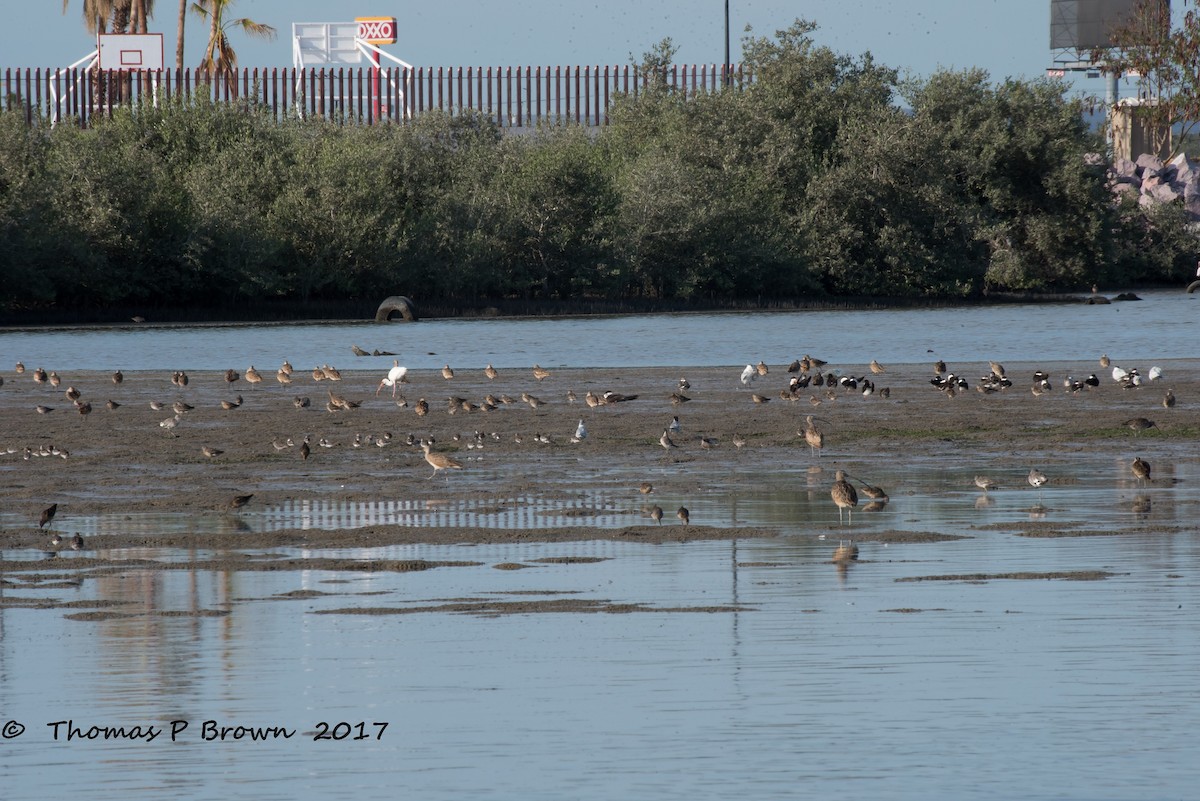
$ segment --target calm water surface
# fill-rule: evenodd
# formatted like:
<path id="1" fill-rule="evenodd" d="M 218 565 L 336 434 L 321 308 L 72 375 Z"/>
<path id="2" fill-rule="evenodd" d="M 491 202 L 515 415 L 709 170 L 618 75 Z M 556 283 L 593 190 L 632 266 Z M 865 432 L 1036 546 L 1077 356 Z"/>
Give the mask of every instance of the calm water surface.
<path id="1" fill-rule="evenodd" d="M 131 326 L 110 328 L 0 331 L 0 356 L 52 369 L 199 370 L 275 366 L 289 358 L 297 367 L 328 363 L 341 367 L 374 369 L 391 357 L 354 358 L 349 349 L 353 343 L 368 351 L 391 351 L 410 369 L 438 369 L 445 363 L 476 368 L 491 362 L 498 368 L 531 366 L 620 367 L 737 365 L 762 359 L 771 364 L 787 363 L 807 352 L 834 363 L 860 363 L 865 352 L 885 364 L 926 362 L 931 352 L 947 361 L 1051 361 L 1094 360 L 1103 349 L 1117 359 L 1196 357 L 1194 327 L 1200 296 L 1177 291 L 1142 292 L 1143 301 L 1090 306 L 1079 303 L 1029 304 L 929 309 L 696 314 L 545 319 L 428 320 L 415 324 L 375 322 L 257 326 Z"/>
<path id="2" fill-rule="evenodd" d="M 82 797 L 93 799 L 391 797 L 422 799 L 799 798 L 1185 798 L 1195 794 L 1200 726 L 1200 620 L 1193 607 L 1200 591 L 1199 465 L 1181 458 L 1150 488 L 1129 480 L 1127 462 L 1088 456 L 1075 464 L 1071 482 L 1035 493 L 1014 474 L 989 496 L 954 483 L 934 458 L 870 478 L 896 492 L 883 511 L 855 514 L 855 531 L 905 530 L 969 535 L 948 543 L 861 544 L 861 561 L 839 571 L 829 560 L 840 535 L 821 476 L 808 494 L 804 468 L 769 476 L 710 476 L 714 491 L 691 512 L 706 524 L 770 526 L 778 539 L 655 545 L 621 542 L 388 547 L 339 551 L 273 551 L 287 555 L 448 560 L 477 563 L 412 573 L 151 571 L 131 568 L 66 587 L 35 586 L 30 573 L 52 574 L 53 563 L 0 574 L 0 598 L 10 604 L 40 599 L 119 602 L 128 619 L 70 621 L 67 610 L 0 606 L 0 754 L 3 799 Z M 1120 359 L 1194 358 L 1194 301 L 1181 293 L 1151 293 L 1141 304 L 1024 306 L 956 310 L 669 316 L 568 321 L 496 321 L 1 333 L 0 356 L 65 369 L 197 369 L 349 361 L 349 345 L 394 350 L 416 369 L 444 364 L 647 366 L 789 361 L 806 351 L 859 362 L 868 351 L 884 362 L 925 362 L 929 349 L 948 360 L 1093 360 L 1100 349 Z M 252 530 L 357 525 L 627 525 L 644 522 L 629 476 L 617 470 L 548 499 L 532 496 L 479 506 L 409 506 L 395 498 L 357 504 L 293 504 L 229 519 Z M 190 724 L 176 742 L 53 740 L 47 723 L 70 719 L 79 727 Z M 446 602 L 564 601 L 639 605 L 636 612 L 475 614 L 433 610 Z M 63 527 L 88 532 L 187 527 L 186 517 L 64 518 Z M 200 729 L 205 721 L 295 730 L 288 740 L 206 742 Z M 364 723 L 365 740 L 313 741 L 320 722 Z M 99 555 L 183 562 L 213 554 L 140 550 Z M 1105 536 L 1019 537 L 1040 525 Z M 1029 577 L 1058 572 L 1107 571 L 1100 581 Z M 599 560 L 569 565 L 535 561 L 565 555 Z M 602 512 L 581 518 L 560 514 L 572 505 Z M 1018 578 L 914 580 L 1024 573 Z M 41 554 L 24 549 L 2 557 L 33 560 Z M 380 608 L 407 614 L 346 614 Z"/>

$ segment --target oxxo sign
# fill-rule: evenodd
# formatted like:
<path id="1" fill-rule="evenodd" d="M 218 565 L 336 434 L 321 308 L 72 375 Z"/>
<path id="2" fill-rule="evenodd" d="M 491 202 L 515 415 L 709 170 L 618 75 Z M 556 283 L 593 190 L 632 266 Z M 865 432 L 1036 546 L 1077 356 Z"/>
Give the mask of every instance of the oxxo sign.
<path id="1" fill-rule="evenodd" d="M 397 26 L 395 17 L 356 17 L 357 29 L 357 38 L 374 45 L 394 44 L 397 40 Z"/>

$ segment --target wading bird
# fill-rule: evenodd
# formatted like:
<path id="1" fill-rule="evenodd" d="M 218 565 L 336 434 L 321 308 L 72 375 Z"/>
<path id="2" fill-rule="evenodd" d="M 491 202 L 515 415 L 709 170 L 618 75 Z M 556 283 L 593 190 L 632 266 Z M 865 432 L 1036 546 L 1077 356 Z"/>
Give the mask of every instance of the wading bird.
<path id="1" fill-rule="evenodd" d="M 391 387 L 392 393 L 392 397 L 395 398 L 398 385 L 406 382 L 407 367 L 399 365 L 398 360 L 394 360 L 394 364 L 385 377 L 380 382 L 377 388 L 376 395 L 378 396 L 382 389 L 386 386 Z"/>

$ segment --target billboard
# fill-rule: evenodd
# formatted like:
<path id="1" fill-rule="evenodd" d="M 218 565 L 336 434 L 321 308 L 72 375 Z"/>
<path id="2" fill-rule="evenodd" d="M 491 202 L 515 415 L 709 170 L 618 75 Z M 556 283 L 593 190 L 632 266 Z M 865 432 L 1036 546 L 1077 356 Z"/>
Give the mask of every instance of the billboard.
<path id="1" fill-rule="evenodd" d="M 1050 39 L 1050 50 L 1066 49 L 1084 51 L 1111 46 L 1109 35 L 1111 30 L 1129 18 L 1139 0 L 1051 0 Z M 1162 0 L 1169 8 L 1169 0 Z"/>

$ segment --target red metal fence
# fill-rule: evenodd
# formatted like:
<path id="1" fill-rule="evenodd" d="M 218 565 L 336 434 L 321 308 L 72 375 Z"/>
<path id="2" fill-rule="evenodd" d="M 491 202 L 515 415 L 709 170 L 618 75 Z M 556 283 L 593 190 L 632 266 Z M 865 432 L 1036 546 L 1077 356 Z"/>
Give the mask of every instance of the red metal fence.
<path id="1" fill-rule="evenodd" d="M 167 96 L 186 100 L 207 96 L 217 102 L 253 103 L 267 109 L 276 119 L 316 117 L 346 123 L 402 122 L 432 109 L 456 115 L 470 109 L 490 116 L 502 127 L 519 127 L 546 122 L 605 125 L 615 96 L 640 93 L 650 77 L 633 66 L 586 66 L 562 67 L 452 67 L 384 68 L 377 75 L 372 68 L 244 68 L 231 82 L 209 81 L 206 73 L 191 70 L 117 71 L 34 69 L 4 69 L 1 108 L 23 110 L 27 122 L 68 123 L 86 127 L 96 115 L 110 115 L 119 106 L 135 108 Z M 658 76 L 684 96 L 715 91 L 726 85 L 741 89 L 754 77 L 740 65 L 673 65 Z"/>

